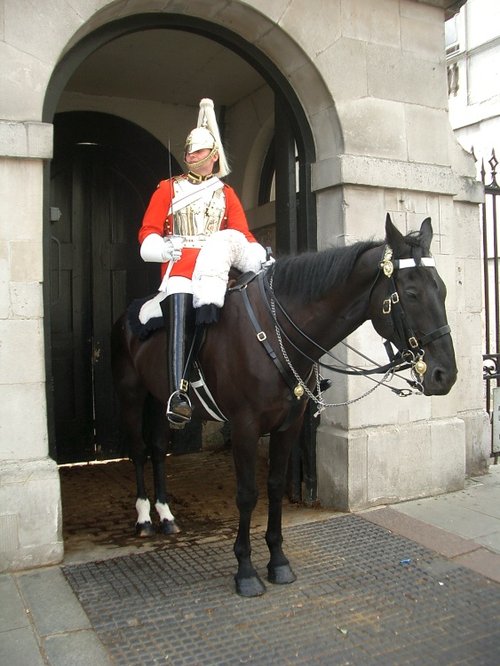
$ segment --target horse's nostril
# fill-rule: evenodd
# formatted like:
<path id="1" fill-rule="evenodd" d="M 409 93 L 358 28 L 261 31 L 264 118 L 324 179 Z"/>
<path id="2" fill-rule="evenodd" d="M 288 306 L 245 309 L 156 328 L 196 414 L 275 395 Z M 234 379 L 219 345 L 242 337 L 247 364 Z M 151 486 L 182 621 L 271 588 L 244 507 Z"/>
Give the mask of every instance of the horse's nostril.
<path id="1" fill-rule="evenodd" d="M 442 369 L 440 368 L 436 368 L 433 373 L 432 375 L 432 379 L 435 384 L 442 384 L 444 379 L 444 373 Z"/>
<path id="2" fill-rule="evenodd" d="M 448 371 L 442 367 L 436 367 L 430 376 L 430 381 L 433 393 L 437 395 L 442 395 L 448 393 L 456 380 L 456 371 Z"/>

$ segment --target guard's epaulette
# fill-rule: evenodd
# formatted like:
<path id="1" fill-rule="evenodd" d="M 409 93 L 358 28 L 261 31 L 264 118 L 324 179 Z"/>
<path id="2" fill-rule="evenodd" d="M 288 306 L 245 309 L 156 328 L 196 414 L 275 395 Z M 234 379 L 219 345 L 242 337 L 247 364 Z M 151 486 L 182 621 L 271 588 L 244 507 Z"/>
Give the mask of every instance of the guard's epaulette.
<path id="1" fill-rule="evenodd" d="M 170 178 L 165 179 L 159 182 L 157 186 L 157 190 L 162 184 L 162 183 L 166 183 L 170 180 L 178 181 L 182 180 L 186 178 L 185 174 L 180 174 L 182 175 L 177 175 Z"/>

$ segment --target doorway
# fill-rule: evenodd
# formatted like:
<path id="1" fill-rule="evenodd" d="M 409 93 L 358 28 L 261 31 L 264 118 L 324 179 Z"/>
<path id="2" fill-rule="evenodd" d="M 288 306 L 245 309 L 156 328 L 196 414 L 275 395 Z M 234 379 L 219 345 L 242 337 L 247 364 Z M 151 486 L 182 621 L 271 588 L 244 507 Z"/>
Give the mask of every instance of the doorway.
<path id="1" fill-rule="evenodd" d="M 88 112 L 71 112 L 56 115 L 54 121 L 55 144 L 50 176 L 50 300 L 49 305 L 52 388 L 54 411 L 53 457 L 60 463 L 112 458 L 120 455 L 110 364 L 110 331 L 114 322 L 132 300 L 156 292 L 159 281 L 159 270 L 157 264 L 146 264 L 140 259 L 137 231 L 151 194 L 160 180 L 168 177 L 169 163 L 176 174 L 180 172 L 179 166 L 164 147 L 149 134 L 134 124 L 107 114 Z"/>

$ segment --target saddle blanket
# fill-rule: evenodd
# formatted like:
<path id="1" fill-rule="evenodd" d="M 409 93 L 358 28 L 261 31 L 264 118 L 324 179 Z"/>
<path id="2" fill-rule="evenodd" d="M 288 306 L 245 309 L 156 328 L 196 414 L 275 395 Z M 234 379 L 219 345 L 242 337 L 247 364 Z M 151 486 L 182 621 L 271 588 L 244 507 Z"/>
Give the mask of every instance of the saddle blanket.
<path id="1" fill-rule="evenodd" d="M 145 297 L 132 301 L 127 308 L 127 316 L 128 322 L 133 333 L 139 340 L 144 341 L 153 333 L 164 326 L 163 318 L 160 306 L 158 300 L 158 312 L 152 310 L 151 316 L 148 316 L 143 322 L 140 317 L 140 313 L 146 303 L 150 303 L 156 299 L 157 295 L 150 295 Z"/>

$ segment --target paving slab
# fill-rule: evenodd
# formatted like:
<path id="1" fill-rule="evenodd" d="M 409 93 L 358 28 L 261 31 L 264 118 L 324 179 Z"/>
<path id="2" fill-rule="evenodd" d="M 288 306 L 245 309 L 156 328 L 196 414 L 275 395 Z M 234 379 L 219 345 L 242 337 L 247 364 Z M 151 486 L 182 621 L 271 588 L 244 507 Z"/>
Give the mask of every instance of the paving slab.
<path id="1" fill-rule="evenodd" d="M 394 510 L 409 517 L 444 530 L 449 533 L 470 540 L 500 555 L 500 465 L 490 465 L 488 473 L 481 476 L 466 479 L 465 486 L 463 490 L 431 497 L 402 502 L 391 506 Z"/>
<path id="2" fill-rule="evenodd" d="M 456 562 L 472 569 L 493 580 L 500 583 L 500 556 L 484 548 L 480 548 L 472 552 L 461 555 L 454 559 Z"/>
<path id="3" fill-rule="evenodd" d="M 3 632 L 13 629 L 25 628 L 30 626 L 30 621 L 19 593 L 15 578 L 8 574 L 1 574 L 0 577 L 0 631 Z"/>
<path id="4" fill-rule="evenodd" d="M 461 537 L 407 515 L 399 510 L 389 507 L 383 507 L 361 513 L 364 518 L 381 526 L 393 532 L 407 537 L 450 558 L 477 550 L 480 546 L 473 540 Z"/>
<path id="5" fill-rule="evenodd" d="M 495 552 L 500 556 L 500 530 L 499 530 L 476 538 L 476 541 L 488 549 Z"/>
<path id="6" fill-rule="evenodd" d="M 42 636 L 90 628 L 90 622 L 58 566 L 57 567 L 35 570 L 19 575 L 17 580 L 22 594 L 27 604 L 30 608 L 32 619 L 36 626 L 38 632 Z"/>
<path id="7" fill-rule="evenodd" d="M 0 631 L 0 664 L 7 666 L 46 666 L 46 662 L 42 656 L 39 645 L 31 628 L 25 627 L 8 631 Z"/>
<path id="8" fill-rule="evenodd" d="M 425 514 L 425 522 L 461 536 L 470 539 L 485 535 L 496 530 L 494 523 L 490 517 L 464 506 L 460 506 L 456 503 L 446 502 L 436 502 L 431 498 L 428 499 L 399 504 L 397 510 L 415 518 L 421 518 Z M 500 519 L 498 522 L 500 527 Z"/>
<path id="9" fill-rule="evenodd" d="M 86 630 L 82 631 L 60 634 L 49 636 L 44 642 L 44 649 L 50 666 L 111 666 L 113 663 L 103 645 L 93 630 Z"/>

